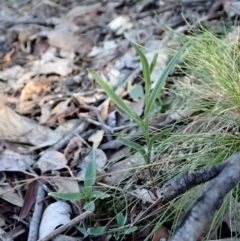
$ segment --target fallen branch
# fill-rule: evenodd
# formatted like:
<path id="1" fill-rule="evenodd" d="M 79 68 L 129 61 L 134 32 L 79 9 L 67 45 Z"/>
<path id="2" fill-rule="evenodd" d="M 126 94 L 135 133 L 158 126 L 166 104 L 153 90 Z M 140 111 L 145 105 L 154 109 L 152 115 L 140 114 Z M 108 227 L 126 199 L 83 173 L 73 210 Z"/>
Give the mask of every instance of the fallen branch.
<path id="1" fill-rule="evenodd" d="M 39 187 L 36 200 L 35 206 L 32 218 L 30 224 L 29 232 L 28 237 L 28 241 L 33 241 L 37 240 L 38 235 L 39 225 L 41 220 L 43 205 L 42 199 L 44 198 L 45 194 L 45 192 L 41 185 Z"/>
<path id="2" fill-rule="evenodd" d="M 215 212 L 221 207 L 224 198 L 228 193 L 231 190 L 235 187 L 240 180 L 240 152 L 238 152 L 229 157 L 229 158 L 220 164 L 194 172 L 178 176 L 167 183 L 157 191 L 158 197 L 164 201 L 168 201 L 172 199 L 187 190 L 201 183 L 211 180 L 200 198 L 196 202 L 192 208 L 187 212 L 176 229 L 171 241 L 196 241 L 204 231 L 211 223 Z"/>

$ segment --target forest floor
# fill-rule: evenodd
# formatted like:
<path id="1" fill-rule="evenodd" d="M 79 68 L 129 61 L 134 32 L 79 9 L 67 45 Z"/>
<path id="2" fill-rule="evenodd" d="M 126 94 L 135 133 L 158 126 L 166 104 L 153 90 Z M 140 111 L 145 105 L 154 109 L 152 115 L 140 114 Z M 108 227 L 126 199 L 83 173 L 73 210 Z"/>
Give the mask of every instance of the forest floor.
<path id="1" fill-rule="evenodd" d="M 228 0 L 185 0 L 177 1 L 127 0 L 103 1 L 89 0 L 0 0 L 0 196 L 0 239 L 26 241 L 67 240 L 71 241 L 84 240 L 153 240 L 234 240 L 240 233 L 240 214 L 238 181 L 240 138 L 239 134 L 240 92 L 240 75 L 239 28 L 240 2 Z M 190 220 L 201 216 L 208 217 L 202 228 Z M 219 177 L 218 182 L 210 182 L 202 197 L 198 198 L 206 187 L 205 182 Z M 184 228 L 177 233 L 176 226 L 181 218 Z M 109 92 L 102 88 L 101 81 L 108 84 Z M 187 233 L 192 222 L 194 235 Z M 212 207 L 204 206 L 204 201 L 212 203 Z M 191 209 L 197 199 L 198 205 Z M 151 108 L 146 110 L 153 99 Z M 183 45 L 182 53 L 178 52 Z M 150 69 L 147 75 L 146 67 Z M 132 118 L 131 113 L 137 116 Z"/>

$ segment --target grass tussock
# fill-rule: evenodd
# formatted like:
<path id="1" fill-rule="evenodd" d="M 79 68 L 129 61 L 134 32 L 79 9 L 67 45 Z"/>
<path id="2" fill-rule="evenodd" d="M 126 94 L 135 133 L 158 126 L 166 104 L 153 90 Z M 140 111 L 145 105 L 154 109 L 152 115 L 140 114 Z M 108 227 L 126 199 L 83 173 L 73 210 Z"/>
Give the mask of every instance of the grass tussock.
<path id="1" fill-rule="evenodd" d="M 190 41 L 190 46 L 185 53 L 181 69 L 187 75 L 181 80 L 177 80 L 173 91 L 175 96 L 174 111 L 179 112 L 183 111 L 197 114 L 189 116 L 190 122 L 186 125 L 180 125 L 180 128 L 165 140 L 160 140 L 156 148 L 160 152 L 162 157 L 165 161 L 164 172 L 159 181 L 160 185 L 174 176 L 182 172 L 191 171 L 206 167 L 221 162 L 240 149 L 240 63 L 239 28 L 236 32 L 224 36 L 218 37 L 204 30 L 198 35 L 184 36 L 185 40 Z M 231 213 L 230 206 L 232 210 L 236 210 L 235 204 L 239 202 L 240 196 L 238 185 L 225 199 L 221 208 L 216 214 L 214 220 L 205 240 L 213 237 L 222 227 L 218 228 L 226 218 L 227 213 Z M 171 203 L 177 209 L 173 210 L 173 222 L 176 222 L 180 215 L 179 210 L 187 211 L 192 206 L 193 202 L 201 193 L 197 186 Z M 231 220 L 231 224 L 236 226 L 238 221 L 236 215 Z"/>

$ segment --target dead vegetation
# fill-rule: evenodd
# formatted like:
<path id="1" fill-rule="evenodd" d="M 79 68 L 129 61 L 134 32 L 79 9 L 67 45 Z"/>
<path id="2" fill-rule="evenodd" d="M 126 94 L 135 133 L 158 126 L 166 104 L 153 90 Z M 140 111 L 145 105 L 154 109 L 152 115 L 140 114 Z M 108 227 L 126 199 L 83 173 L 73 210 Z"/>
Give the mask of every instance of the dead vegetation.
<path id="1" fill-rule="evenodd" d="M 222 142 L 209 134 L 208 139 L 210 143 L 201 143 L 203 136 L 184 139 L 184 133 L 198 133 L 196 125 L 211 131 L 219 125 L 220 119 L 200 114 L 206 109 L 193 107 L 191 100 L 187 103 L 184 94 L 175 95 L 173 90 L 179 90 L 179 81 L 185 73 L 176 68 L 171 73 L 155 104 L 149 125 L 149 134 L 160 132 L 158 144 L 149 155 L 151 162 L 147 164 L 139 153 L 129 146 L 124 146 L 119 140 L 119 136 L 129 141 L 135 140 L 142 148 L 146 145 L 142 131 L 123 110 L 114 104 L 89 73 L 86 68 L 92 68 L 109 84 L 116 94 L 142 118 L 146 101 L 144 97 L 144 83 L 139 58 L 129 40 L 143 46 L 144 55 L 150 63 L 157 52 L 156 66 L 151 75 L 151 81 L 154 86 L 174 54 L 180 47 L 183 40 L 180 36 L 200 33 L 201 26 L 214 34 L 222 34 L 231 30 L 232 26 L 237 25 L 240 12 L 240 3 L 236 1 L 217 0 L 191 1 L 186 0 L 178 1 L 129 1 L 31 0 L 11 0 L 2 3 L 0 9 L 0 136 L 1 143 L 0 162 L 1 177 L 0 190 L 0 237 L 4 240 L 26 240 L 30 241 L 63 240 L 164 240 L 172 236 L 177 221 L 173 216 L 181 217 L 190 207 L 204 187 L 194 188 L 195 196 L 190 193 L 182 194 L 196 185 L 215 178 L 228 164 L 218 164 L 215 174 L 189 184 L 176 195 L 170 186 L 178 173 L 196 171 L 202 175 L 200 168 L 205 168 L 205 161 L 197 166 L 197 159 L 190 154 L 205 151 L 213 142 L 217 145 Z M 235 236 L 240 230 L 237 219 L 235 226 L 228 227 L 230 234 L 223 236 L 218 230 L 223 222 L 215 219 L 215 226 L 209 236 L 203 240 L 218 239 Z M 57 192 L 80 193 L 82 198 L 66 202 L 47 193 Z M 210 103 L 215 86 L 210 92 L 199 92 L 199 97 Z M 95 150 L 95 167 L 90 170 L 91 150 Z M 210 165 L 217 164 L 211 159 L 217 152 L 212 155 L 206 154 L 206 161 Z M 182 198 L 173 203 L 172 199 L 183 194 L 188 202 L 184 203 Z M 219 154 L 219 159 L 224 160 L 234 153 Z M 233 220 L 227 220 L 226 211 L 223 219 L 227 226 L 232 224 Z M 92 179 L 94 168 L 96 173 L 96 180 L 87 182 L 86 178 Z M 177 135 L 164 142 L 173 132 Z M 239 143 L 238 137 L 234 137 L 236 147 Z M 204 226 L 201 230 L 204 236 L 207 232 Z M 178 231 L 174 240 L 181 240 L 182 236 L 178 239 Z M 213 200 L 214 213 L 217 205 Z M 239 202 L 229 197 L 230 202 Z M 193 172 L 191 179 L 197 179 Z M 207 117 L 211 120 L 205 125 Z M 237 174 L 238 169 L 231 166 Z M 163 193 L 172 197 L 167 199 Z M 179 231 L 187 234 L 186 229 Z M 224 134 L 234 131 L 229 129 Z M 233 183 L 238 183 L 237 176 Z M 183 165 L 190 160 L 191 164 Z M 153 174 L 150 178 L 148 170 Z M 211 223 L 208 218 L 207 225 Z M 191 210 L 187 215 L 191 216 Z"/>

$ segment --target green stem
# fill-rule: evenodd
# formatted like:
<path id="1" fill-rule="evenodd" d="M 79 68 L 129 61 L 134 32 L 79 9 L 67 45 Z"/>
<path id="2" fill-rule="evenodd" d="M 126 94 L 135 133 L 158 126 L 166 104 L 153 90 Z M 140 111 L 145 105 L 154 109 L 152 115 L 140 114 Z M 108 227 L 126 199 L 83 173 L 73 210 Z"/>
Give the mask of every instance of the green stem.
<path id="1" fill-rule="evenodd" d="M 148 168 L 149 175 L 151 180 L 153 180 L 153 175 L 150 164 L 151 164 L 151 154 L 152 146 L 150 142 L 149 127 L 149 118 L 147 118 L 149 117 L 145 118 L 145 129 L 144 133 L 147 145 L 147 156 L 145 160 L 147 165 L 149 165 Z"/>

